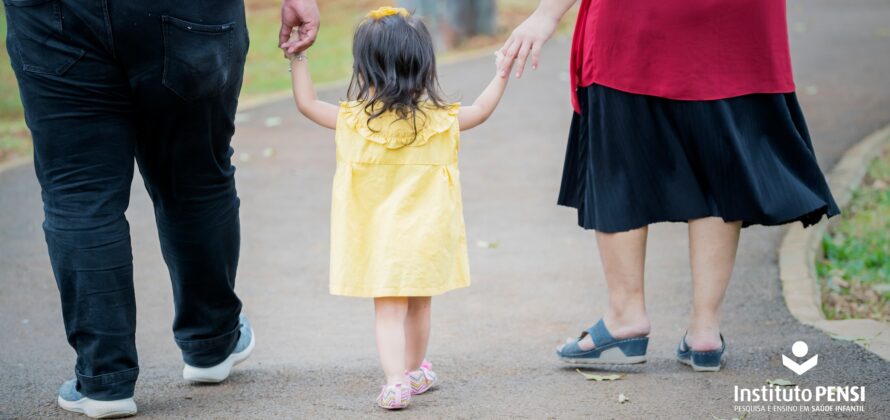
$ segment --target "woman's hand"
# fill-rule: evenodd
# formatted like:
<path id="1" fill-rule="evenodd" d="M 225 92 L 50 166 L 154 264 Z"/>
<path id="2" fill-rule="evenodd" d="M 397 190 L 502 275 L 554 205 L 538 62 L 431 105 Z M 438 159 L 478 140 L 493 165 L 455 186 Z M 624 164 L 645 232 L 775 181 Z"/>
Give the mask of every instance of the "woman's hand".
<path id="1" fill-rule="evenodd" d="M 515 29 L 500 51 L 504 54 L 505 58 L 502 62 L 512 64 L 516 59 L 516 77 L 521 78 L 529 55 L 531 55 L 532 69 L 538 69 L 540 54 L 544 44 L 549 40 L 556 30 L 559 18 L 550 17 L 539 9 Z M 500 66 L 501 77 L 509 77 L 510 66 Z"/>

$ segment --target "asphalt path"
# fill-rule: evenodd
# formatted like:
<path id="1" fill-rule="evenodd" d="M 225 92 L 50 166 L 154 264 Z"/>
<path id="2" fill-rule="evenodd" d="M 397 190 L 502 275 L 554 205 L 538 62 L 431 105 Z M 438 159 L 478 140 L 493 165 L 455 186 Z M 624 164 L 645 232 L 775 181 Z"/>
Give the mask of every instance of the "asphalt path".
<path id="1" fill-rule="evenodd" d="M 784 306 L 778 275 L 776 251 L 784 229 L 753 227 L 744 231 L 737 265 L 724 309 L 730 362 L 719 374 L 696 374 L 674 360 L 673 353 L 689 314 L 690 282 L 685 224 L 661 224 L 651 228 L 647 270 L 648 304 L 653 320 L 648 364 L 604 371 L 627 373 L 621 381 L 590 382 L 554 359 L 553 349 L 561 341 L 593 323 L 605 308 L 605 284 L 592 233 L 577 228 L 574 211 L 555 206 L 570 116 L 567 75 L 568 40 L 551 42 L 540 70 L 513 84 L 491 122 L 464 135 L 461 162 L 473 286 L 435 299 L 430 356 L 442 381 L 439 389 L 416 399 L 408 411 L 385 414 L 373 404 L 381 378 L 373 342 L 371 301 L 327 295 L 330 188 L 335 163 L 332 133 L 309 124 L 288 100 L 241 112 L 235 143 L 242 211 L 243 248 L 237 288 L 257 332 L 255 355 L 221 386 L 193 386 L 182 381 L 180 353 L 173 342 L 171 288 L 159 249 L 150 203 L 140 182 L 135 182 L 128 216 L 133 237 L 141 375 L 135 392 L 141 415 L 147 418 L 407 418 L 728 418 L 734 416 L 733 387 L 759 388 L 768 379 L 785 378 L 810 388 L 822 385 L 866 386 L 865 412 L 849 416 L 859 418 L 890 418 L 890 364 L 852 343 L 833 339 L 794 320 Z M 55 406 L 57 386 L 73 375 L 74 354 L 64 339 L 58 296 L 43 241 L 40 190 L 30 165 L 0 175 L 0 418 L 49 418 L 69 416 Z M 788 4 L 796 82 L 820 162 L 826 170 L 855 142 L 890 121 L 890 1 L 795 0 Z M 443 85 L 459 99 L 472 100 L 493 74 L 493 59 L 487 56 L 442 67 Z M 804 340 L 819 358 L 819 366 L 799 377 L 782 366 L 781 358 L 796 340 Z M 756 413 L 747 418 L 817 418 L 826 414 Z M 497 248 L 477 248 L 476 241 L 500 241 Z M 343 89 L 322 93 L 331 100 L 343 96 Z M 618 403 L 620 393 L 631 401 Z"/>

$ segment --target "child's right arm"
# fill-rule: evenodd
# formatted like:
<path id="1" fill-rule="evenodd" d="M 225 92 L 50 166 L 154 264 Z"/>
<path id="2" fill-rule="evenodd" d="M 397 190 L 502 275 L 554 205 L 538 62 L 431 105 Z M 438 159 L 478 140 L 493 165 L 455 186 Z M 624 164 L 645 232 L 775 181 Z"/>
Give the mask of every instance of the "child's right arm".
<path id="1" fill-rule="evenodd" d="M 309 71 L 308 61 L 303 54 L 302 59 L 297 57 L 290 57 L 291 63 L 292 82 L 294 99 L 300 112 L 309 119 L 317 124 L 330 129 L 335 129 L 339 112 L 339 107 L 330 103 L 318 100 Z"/>

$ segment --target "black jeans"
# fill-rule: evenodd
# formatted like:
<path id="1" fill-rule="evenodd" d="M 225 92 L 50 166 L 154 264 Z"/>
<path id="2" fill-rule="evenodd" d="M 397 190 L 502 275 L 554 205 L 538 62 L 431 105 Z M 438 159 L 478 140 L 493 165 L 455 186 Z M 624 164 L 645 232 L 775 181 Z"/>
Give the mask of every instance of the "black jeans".
<path id="1" fill-rule="evenodd" d="M 8 24 L 7 48 L 19 84 L 26 120 L 34 138 L 35 169 L 41 185 L 45 216 L 44 229 L 50 258 L 60 293 L 67 339 L 78 355 L 75 369 L 81 393 L 96 400 L 109 400 L 131 397 L 138 372 L 135 332 L 136 314 L 129 226 L 125 216 L 136 161 L 153 204 L 163 255 L 169 269 L 175 301 L 174 335 L 186 363 L 201 367 L 216 365 L 230 354 L 239 338 L 238 325 L 241 304 L 233 290 L 240 246 L 239 203 L 235 187 L 230 144 L 248 44 L 243 2 L 238 0 L 4 0 Z"/>

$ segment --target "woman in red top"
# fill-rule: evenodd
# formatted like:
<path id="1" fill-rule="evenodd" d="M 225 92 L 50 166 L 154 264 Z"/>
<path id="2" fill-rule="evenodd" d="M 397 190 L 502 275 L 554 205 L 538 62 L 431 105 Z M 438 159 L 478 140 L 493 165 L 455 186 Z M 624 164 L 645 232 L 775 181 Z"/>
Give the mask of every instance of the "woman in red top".
<path id="1" fill-rule="evenodd" d="M 788 43 L 784 0 L 582 0 L 574 36 L 571 58 L 572 100 L 574 111 L 558 204 L 577 208 L 580 226 L 595 230 L 609 289 L 609 307 L 600 322 L 556 350 L 562 360 L 577 363 L 636 363 L 645 361 L 650 325 L 643 297 L 644 258 L 648 224 L 667 221 L 688 222 L 693 283 L 693 307 L 688 329 L 677 350 L 677 358 L 697 370 L 720 370 L 725 348 L 719 325 L 719 309 L 732 272 L 741 228 L 752 224 L 779 225 L 799 220 L 806 226 L 840 213 L 816 161 L 806 125 L 795 95 Z M 536 69 L 540 50 L 575 0 L 542 0 L 536 12 L 514 31 L 502 50 L 508 57 L 517 57 L 517 77 L 521 76 L 528 57 Z"/>

